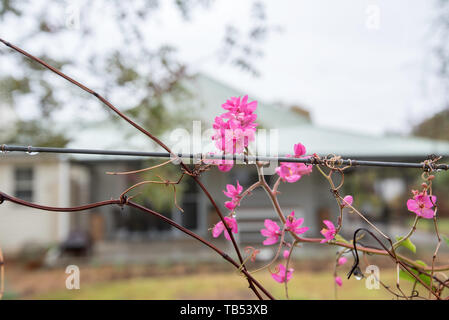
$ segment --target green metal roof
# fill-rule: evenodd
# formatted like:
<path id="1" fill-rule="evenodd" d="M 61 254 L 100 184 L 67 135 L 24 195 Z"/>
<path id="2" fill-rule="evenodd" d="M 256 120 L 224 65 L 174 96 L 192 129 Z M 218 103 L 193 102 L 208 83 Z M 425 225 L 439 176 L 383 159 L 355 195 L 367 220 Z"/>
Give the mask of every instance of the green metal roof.
<path id="1" fill-rule="evenodd" d="M 449 142 L 412 137 L 394 136 L 377 136 L 337 129 L 320 127 L 313 124 L 305 117 L 288 109 L 259 101 L 257 112 L 258 118 L 257 122 L 266 128 L 277 129 L 279 134 L 278 154 L 288 154 L 293 152 L 293 144 L 300 142 L 306 146 L 308 154 L 316 153 L 321 155 L 334 154 L 350 157 L 374 157 L 415 158 L 424 157 L 430 154 L 449 156 Z M 155 145 L 146 137 L 127 124 L 123 121 L 119 122 L 108 121 L 108 122 L 93 123 L 74 132 L 74 139 L 68 147 L 89 148 L 106 148 L 126 150 L 132 150 L 161 151 L 161 148 Z M 176 108 L 176 103 L 190 111 L 190 118 L 202 120 L 202 130 L 209 128 L 215 117 L 224 111 L 221 106 L 229 97 L 245 95 L 243 93 L 204 75 L 200 75 L 185 85 L 197 95 L 188 100 L 180 102 L 168 101 L 169 108 Z M 170 147 L 170 131 L 161 138 Z M 206 136 L 202 141 L 203 146 L 211 141 Z M 256 97 L 249 95 L 250 100 L 258 100 Z M 79 158 L 90 159 L 93 157 L 77 156 Z"/>
<path id="2" fill-rule="evenodd" d="M 196 111 L 196 116 L 203 121 L 210 124 L 214 121 L 214 117 L 226 111 L 220 106 L 228 99 L 234 96 L 236 97 L 248 94 L 249 101 L 258 100 L 258 107 L 256 112 L 258 117 L 256 122 L 266 128 L 275 128 L 283 126 L 290 126 L 303 124 L 311 122 L 310 120 L 296 112 L 291 111 L 287 108 L 273 104 L 266 103 L 249 94 L 231 87 L 203 74 L 199 74 L 192 80 L 184 85 L 191 91 L 197 93 L 196 101 L 199 107 Z"/>
<path id="3" fill-rule="evenodd" d="M 303 143 L 306 147 L 308 153 L 327 154 L 335 154 L 345 156 L 370 157 L 395 157 L 399 158 L 422 157 L 432 154 L 447 156 L 449 155 L 449 143 L 447 142 L 421 138 L 402 136 L 378 136 L 368 135 L 361 133 L 319 127 L 308 124 L 298 126 L 285 128 L 280 129 L 281 150 L 291 152 L 293 150 L 285 150 L 285 148 L 299 142 Z"/>

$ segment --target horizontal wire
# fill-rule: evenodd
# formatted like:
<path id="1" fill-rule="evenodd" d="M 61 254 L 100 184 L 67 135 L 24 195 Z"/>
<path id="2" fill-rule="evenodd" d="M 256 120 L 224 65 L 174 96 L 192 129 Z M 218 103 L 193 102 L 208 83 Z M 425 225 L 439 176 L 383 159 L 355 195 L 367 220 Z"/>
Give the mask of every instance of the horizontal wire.
<path id="1" fill-rule="evenodd" d="M 136 151 L 114 150 L 84 149 L 43 147 L 21 146 L 6 145 L 4 144 L 0 146 L 0 152 L 25 152 L 29 154 L 44 153 L 73 154 L 104 155 L 148 157 L 161 158 L 169 158 L 173 155 L 167 152 L 152 152 Z M 234 154 L 226 154 L 222 155 L 210 154 L 185 154 L 179 153 L 175 155 L 182 159 L 203 160 L 231 160 L 243 164 L 253 163 L 257 161 L 273 161 L 310 164 L 314 165 L 321 164 L 325 164 L 325 161 L 333 161 L 329 159 L 318 159 L 313 157 L 297 158 L 282 156 L 277 157 L 267 156 L 250 156 Z M 339 165 L 358 166 L 390 167 L 407 168 L 415 168 L 435 170 L 449 170 L 449 164 L 421 163 L 399 162 L 365 160 L 343 159 L 337 159 L 334 163 Z"/>

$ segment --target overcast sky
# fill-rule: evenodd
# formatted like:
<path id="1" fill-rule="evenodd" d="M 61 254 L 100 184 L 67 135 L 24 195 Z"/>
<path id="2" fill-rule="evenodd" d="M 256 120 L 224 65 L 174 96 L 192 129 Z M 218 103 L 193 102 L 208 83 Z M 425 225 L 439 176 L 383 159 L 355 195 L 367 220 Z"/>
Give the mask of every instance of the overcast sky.
<path id="1" fill-rule="evenodd" d="M 159 36 L 172 38 L 179 45 L 183 58 L 194 62 L 198 69 L 261 99 L 268 101 L 282 101 L 289 104 L 298 104 L 310 110 L 314 121 L 322 125 L 379 133 L 387 131 L 407 132 L 411 124 L 431 115 L 441 107 L 441 97 L 430 62 L 432 57 L 431 44 L 436 14 L 435 0 L 387 0 L 383 1 L 343 0 L 317 0 L 311 1 L 281 0 L 268 2 L 268 17 L 272 23 L 282 26 L 284 32 L 272 34 L 265 46 L 265 56 L 256 64 L 263 74 L 258 78 L 254 78 L 212 58 L 208 58 L 220 40 L 220 30 L 226 22 L 244 23 L 248 10 L 236 6 L 237 1 L 218 1 L 212 8 L 211 12 L 196 12 L 192 24 L 186 24 L 179 21 L 169 9 L 161 11 L 160 18 L 167 30 L 162 29 Z"/>
<path id="2" fill-rule="evenodd" d="M 440 110 L 442 94 L 432 66 L 432 45 L 436 15 L 436 0 L 288 0 L 266 1 L 268 18 L 271 24 L 280 26 L 283 32 L 273 33 L 263 45 L 264 57 L 254 61 L 262 76 L 256 78 L 229 65 L 221 63 L 216 54 L 223 41 L 223 32 L 226 24 L 249 25 L 249 9 L 253 1 L 216 0 L 210 8 L 195 10 L 191 21 L 184 21 L 171 2 L 162 1 L 162 8 L 149 17 L 146 27 L 146 41 L 156 44 L 169 43 L 180 49 L 178 56 L 188 63 L 194 71 L 203 72 L 259 99 L 269 102 L 279 101 L 291 105 L 299 105 L 309 110 L 316 124 L 378 134 L 385 132 L 407 132 L 411 125 L 418 122 Z M 103 9 L 94 7 L 99 2 L 88 4 L 90 12 L 98 13 L 98 29 L 103 30 L 104 36 L 93 44 L 89 44 L 89 49 L 105 53 L 116 39 L 110 35 L 119 22 L 102 20 Z M 55 38 L 39 43 L 43 48 L 57 53 L 64 51 L 70 56 L 78 50 L 67 35 L 58 43 Z M 11 42 L 21 43 L 16 30 L 31 22 L 18 20 L 2 26 L 2 31 Z M 89 72 L 75 68 L 69 72 L 76 79 L 89 80 Z M 39 51 L 37 41 L 30 50 L 35 53 Z M 8 68 L 7 59 L 2 59 L 2 68 Z"/>

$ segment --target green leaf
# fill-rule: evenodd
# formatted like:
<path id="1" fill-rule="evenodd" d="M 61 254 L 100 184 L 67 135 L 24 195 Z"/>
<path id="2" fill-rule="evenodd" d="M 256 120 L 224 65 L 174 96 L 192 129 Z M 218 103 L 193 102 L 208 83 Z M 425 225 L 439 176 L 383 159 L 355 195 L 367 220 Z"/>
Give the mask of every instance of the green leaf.
<path id="1" fill-rule="evenodd" d="M 411 242 L 410 238 L 409 238 L 404 241 L 402 241 L 400 245 L 403 246 L 408 249 L 414 253 L 416 253 L 416 246 Z M 401 236 L 396 236 L 396 240 L 399 241 L 400 241 L 404 238 Z"/>
<path id="2" fill-rule="evenodd" d="M 414 277 L 407 272 L 403 270 L 400 270 L 399 273 L 400 280 L 401 279 L 408 281 L 415 282 L 416 280 Z M 429 286 L 430 286 L 430 277 L 426 275 L 422 274 L 418 276 L 421 280 Z M 426 263 L 420 260 L 415 260 L 415 263 L 425 267 L 426 265 L 427 267 Z M 413 269 L 409 269 L 416 275 L 420 274 L 415 270 Z M 433 286 L 434 288 L 435 291 L 435 286 Z M 418 284 L 420 284 L 419 281 Z"/>
<path id="3" fill-rule="evenodd" d="M 443 238 L 447 245 L 449 246 L 449 237 L 444 235 L 442 235 Z"/>
<path id="4" fill-rule="evenodd" d="M 409 274 L 409 273 L 402 270 L 400 270 L 399 273 L 399 278 L 403 280 L 414 282 L 415 280 L 416 279 Z"/>
<path id="5" fill-rule="evenodd" d="M 415 260 L 415 264 L 416 263 L 424 267 L 428 266 L 427 265 L 424 261 L 420 260 Z"/>
<path id="6" fill-rule="evenodd" d="M 400 280 L 401 279 L 409 281 L 414 282 L 417 280 L 414 277 L 407 272 L 403 270 L 400 270 L 399 273 Z M 430 277 L 422 274 L 419 277 L 421 280 L 429 286 L 430 286 Z M 418 275 L 418 272 L 412 269 L 410 270 L 416 275 Z"/>
<path id="7" fill-rule="evenodd" d="M 335 236 L 335 240 L 339 242 L 348 243 L 350 243 L 340 235 L 338 234 L 336 235 Z"/>

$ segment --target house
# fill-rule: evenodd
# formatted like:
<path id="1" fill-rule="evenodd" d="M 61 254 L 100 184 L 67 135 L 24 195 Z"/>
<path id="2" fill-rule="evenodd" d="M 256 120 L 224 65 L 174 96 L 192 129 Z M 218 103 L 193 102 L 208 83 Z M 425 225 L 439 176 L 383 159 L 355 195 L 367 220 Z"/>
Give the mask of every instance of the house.
<path id="1" fill-rule="evenodd" d="M 136 180 L 131 176 L 106 175 L 107 171 L 127 171 L 145 167 L 145 160 L 137 157 L 40 154 L 36 155 L 9 153 L 0 155 L 0 191 L 43 205 L 65 207 L 116 198 Z M 167 225 L 148 215 L 144 215 L 131 208 L 114 206 L 97 208 L 81 213 L 53 213 L 40 211 L 5 202 L 0 205 L 0 245 L 4 251 L 14 253 L 28 243 L 49 244 L 64 241 L 72 230 L 87 230 L 97 244 L 104 244 L 121 242 L 134 243 L 183 239 L 184 235 Z M 425 139 L 399 136 L 372 136 L 361 133 L 319 127 L 314 124 L 303 110 L 258 102 L 258 123 L 267 130 L 262 140 L 274 139 L 270 147 L 277 144 L 276 152 L 280 155 L 291 153 L 294 143 L 303 142 L 309 154 L 335 154 L 355 159 L 379 159 L 405 161 L 422 161 L 428 154 L 449 155 L 449 143 Z M 187 84 L 196 95 L 191 100 L 182 102 L 168 101 L 174 108 L 177 103 L 185 109 L 190 110 L 190 118 L 200 120 L 189 130 L 190 125 L 169 132 L 161 138 L 170 146 L 195 148 L 195 141 L 191 141 L 192 134 L 201 123 L 202 130 L 209 127 L 215 116 L 222 112 L 220 106 L 228 97 L 244 95 L 239 91 L 203 75 L 199 75 Z M 308 234 L 318 236 L 322 219 L 326 217 L 336 217 L 337 209 L 326 181 L 315 171 L 294 184 L 284 183 L 280 186 L 279 200 L 286 213 L 295 210 L 297 216 L 304 217 L 304 224 L 310 227 Z M 74 139 L 68 147 L 80 148 L 161 151 L 152 142 L 124 122 L 103 122 L 93 122 L 88 128 L 72 129 Z M 185 212 L 181 214 L 176 207 L 162 212 L 177 222 L 205 237 L 210 237 L 210 229 L 218 220 L 207 198 L 194 184 L 189 184 L 180 203 Z M 263 239 L 260 232 L 265 218 L 277 219 L 270 203 L 263 190 L 256 190 L 243 202 L 236 212 L 240 230 L 237 239 L 243 243 L 261 243 Z M 245 188 L 258 179 L 253 167 L 248 165 L 237 165 L 227 175 L 213 169 L 202 174 L 201 179 L 223 210 L 226 199 L 222 191 L 228 182 L 234 184 L 237 179 Z M 202 144 L 210 143 L 208 135 L 203 134 L 200 140 Z M 271 154 L 273 150 L 263 150 Z"/>

